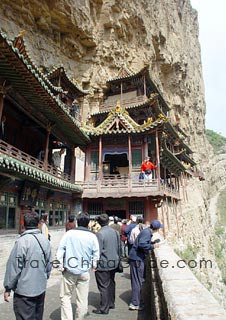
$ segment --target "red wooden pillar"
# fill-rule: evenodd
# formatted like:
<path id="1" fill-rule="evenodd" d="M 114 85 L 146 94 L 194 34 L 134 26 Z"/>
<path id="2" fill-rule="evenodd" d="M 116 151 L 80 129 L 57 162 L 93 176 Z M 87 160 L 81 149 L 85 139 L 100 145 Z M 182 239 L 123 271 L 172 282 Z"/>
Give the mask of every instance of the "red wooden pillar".
<path id="1" fill-rule="evenodd" d="M 158 217 L 157 207 L 155 206 L 155 202 L 152 201 L 151 198 L 147 197 L 145 199 L 145 211 L 144 220 L 147 221 L 151 222 L 153 219 L 157 219 Z"/>
<path id="2" fill-rule="evenodd" d="M 144 141 L 143 148 L 144 148 L 143 151 L 143 158 L 146 158 L 148 155 L 148 137 L 146 136 Z"/>
<path id="3" fill-rule="evenodd" d="M 102 136 L 100 136 L 99 139 L 99 172 L 98 177 L 99 175 L 99 180 L 101 180 L 103 175 L 102 172 Z"/>
<path id="4" fill-rule="evenodd" d="M 132 178 L 132 155 L 131 142 L 131 138 L 129 134 L 128 137 L 128 151 L 129 155 L 128 153 L 129 159 L 129 178 Z"/>
<path id="5" fill-rule="evenodd" d="M 45 146 L 45 150 L 44 163 L 44 167 L 46 171 L 48 165 L 48 161 L 49 145 L 49 140 L 51 128 L 50 126 L 51 125 L 47 126 L 47 132 Z"/>
<path id="6" fill-rule="evenodd" d="M 71 165 L 70 176 L 72 184 L 74 181 L 75 183 L 75 157 L 74 152 L 75 154 L 74 147 L 72 147 L 71 152 Z"/>
<path id="7" fill-rule="evenodd" d="M 90 146 L 87 146 L 85 154 L 85 161 L 84 176 L 84 181 L 88 181 L 90 178 L 90 169 L 91 155 L 91 151 Z"/>

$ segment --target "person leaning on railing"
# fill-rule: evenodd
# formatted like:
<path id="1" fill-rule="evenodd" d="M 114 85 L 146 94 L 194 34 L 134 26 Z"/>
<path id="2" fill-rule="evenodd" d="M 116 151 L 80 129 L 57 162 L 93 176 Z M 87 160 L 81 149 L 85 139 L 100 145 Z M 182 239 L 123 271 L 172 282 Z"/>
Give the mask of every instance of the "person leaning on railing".
<path id="1" fill-rule="evenodd" d="M 141 171 L 140 178 L 140 179 L 151 180 L 153 175 L 153 170 L 157 168 L 150 160 L 150 156 L 149 158 L 148 155 L 142 163 L 140 171 Z"/>

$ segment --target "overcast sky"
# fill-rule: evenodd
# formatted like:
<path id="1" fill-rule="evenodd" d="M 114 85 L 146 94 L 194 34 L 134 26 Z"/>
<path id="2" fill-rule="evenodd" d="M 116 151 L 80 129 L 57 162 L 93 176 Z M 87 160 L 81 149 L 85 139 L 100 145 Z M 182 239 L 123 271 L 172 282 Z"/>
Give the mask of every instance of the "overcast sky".
<path id="1" fill-rule="evenodd" d="M 199 29 L 199 38 L 201 45 L 201 49 L 203 72 L 205 87 L 205 95 L 207 111 L 206 118 L 206 128 L 221 134 L 226 137 L 226 0 L 190 0 L 193 7 L 198 11 Z"/>

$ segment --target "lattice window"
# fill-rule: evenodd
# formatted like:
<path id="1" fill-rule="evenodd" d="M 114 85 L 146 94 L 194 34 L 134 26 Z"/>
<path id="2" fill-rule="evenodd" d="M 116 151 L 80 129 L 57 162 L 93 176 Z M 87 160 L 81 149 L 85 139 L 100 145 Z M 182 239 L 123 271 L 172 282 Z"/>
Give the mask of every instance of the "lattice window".
<path id="1" fill-rule="evenodd" d="M 135 168 L 140 168 L 142 161 L 142 156 L 141 149 L 136 149 L 132 150 L 132 167 Z"/>
<path id="2" fill-rule="evenodd" d="M 130 201 L 129 204 L 129 215 L 136 215 L 134 216 L 144 215 L 144 202 L 142 201 Z"/>
<path id="3" fill-rule="evenodd" d="M 88 205 L 88 212 L 90 215 L 94 215 L 95 216 L 99 215 L 103 213 L 103 204 L 100 202 L 90 202 Z"/>

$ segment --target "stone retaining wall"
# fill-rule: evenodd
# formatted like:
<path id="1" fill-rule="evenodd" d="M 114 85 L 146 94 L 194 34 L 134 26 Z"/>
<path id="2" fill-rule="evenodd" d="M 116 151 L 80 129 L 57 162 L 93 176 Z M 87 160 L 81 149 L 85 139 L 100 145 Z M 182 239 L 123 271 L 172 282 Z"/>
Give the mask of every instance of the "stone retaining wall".
<path id="1" fill-rule="evenodd" d="M 158 267 L 153 269 L 158 271 L 159 279 L 159 283 L 169 315 L 167 319 L 176 320 L 226 320 L 226 312 L 212 295 L 198 280 L 190 269 L 185 264 L 179 256 L 175 254 L 175 253 L 168 244 L 164 244 L 159 248 L 155 250 L 155 257 Z M 164 319 L 160 317 L 157 319 Z"/>

